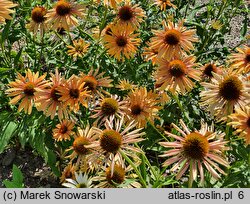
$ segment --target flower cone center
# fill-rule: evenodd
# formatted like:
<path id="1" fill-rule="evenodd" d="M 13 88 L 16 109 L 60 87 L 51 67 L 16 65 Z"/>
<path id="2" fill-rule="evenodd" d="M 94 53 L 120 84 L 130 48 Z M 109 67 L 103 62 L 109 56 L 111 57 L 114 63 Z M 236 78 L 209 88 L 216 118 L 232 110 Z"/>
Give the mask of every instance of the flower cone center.
<path id="1" fill-rule="evenodd" d="M 216 66 L 213 64 L 208 64 L 205 68 L 203 73 L 205 73 L 203 74 L 211 78 L 213 77 L 212 71 L 213 72 L 217 73 L 216 72 Z"/>
<path id="2" fill-rule="evenodd" d="M 65 30 L 66 31 L 63 27 L 59 27 L 58 29 L 57 27 L 57 33 L 60 35 L 65 35 L 66 34 Z"/>
<path id="3" fill-rule="evenodd" d="M 123 182 L 125 179 L 125 171 L 121 166 L 115 165 L 114 168 L 113 174 L 111 177 L 111 167 L 108 167 L 106 170 L 106 178 L 108 182 L 108 183 L 112 184 L 116 183 L 119 184 L 123 183 Z"/>
<path id="4" fill-rule="evenodd" d="M 177 78 L 180 77 L 184 76 L 186 71 L 186 65 L 180 60 L 174 60 L 170 62 L 169 67 L 170 67 L 169 71 L 171 75 L 172 76 Z"/>
<path id="5" fill-rule="evenodd" d="M 61 134 L 65 134 L 68 130 L 68 127 L 65 125 L 61 125 L 60 132 Z"/>
<path id="6" fill-rule="evenodd" d="M 96 79 L 94 78 L 96 77 L 90 76 L 85 76 L 83 79 L 84 83 L 85 81 L 84 88 L 85 88 L 89 91 L 95 91 L 97 87 L 98 83 Z"/>
<path id="7" fill-rule="evenodd" d="M 42 7 L 35 7 L 32 11 L 31 16 L 32 20 L 37 23 L 41 23 L 45 21 L 45 17 L 44 17 L 46 14 L 46 9 Z"/>
<path id="8" fill-rule="evenodd" d="M 64 174 L 65 176 L 65 178 L 72 178 L 73 176 L 73 175 L 70 168 L 68 168 Z"/>
<path id="9" fill-rule="evenodd" d="M 78 183 L 76 187 L 79 188 L 88 188 L 88 186 L 84 183 L 80 183 L 79 185 Z"/>
<path id="10" fill-rule="evenodd" d="M 57 2 L 56 7 L 56 12 L 59 16 L 63 16 L 68 15 L 71 11 L 71 7 L 70 3 L 67 2 L 63 0 L 61 0 Z"/>
<path id="11" fill-rule="evenodd" d="M 246 55 L 245 59 L 246 63 L 250 63 L 250 48 L 249 48 L 246 53 Z"/>
<path id="12" fill-rule="evenodd" d="M 132 115 L 137 115 L 135 116 L 142 114 L 140 113 L 144 110 L 139 106 L 141 105 L 135 104 L 137 105 L 133 105 L 131 108 L 131 111 Z"/>
<path id="13" fill-rule="evenodd" d="M 106 130 L 108 129 L 104 130 L 100 138 L 100 145 L 104 151 L 111 153 L 116 153 L 119 149 L 122 143 L 122 136 L 117 131 L 113 130 Z"/>
<path id="14" fill-rule="evenodd" d="M 116 44 L 120 47 L 125 47 L 126 46 L 128 42 L 126 38 L 122 36 L 118 36 L 116 40 Z"/>
<path id="15" fill-rule="evenodd" d="M 181 37 L 181 33 L 177 30 L 171 29 L 173 30 L 170 30 L 166 31 L 164 40 L 165 40 L 166 43 L 170 45 L 178 45 L 180 41 Z"/>
<path id="16" fill-rule="evenodd" d="M 87 154 L 88 150 L 89 149 L 85 147 L 85 145 L 89 145 L 90 144 L 89 140 L 85 137 L 79 137 L 75 138 L 75 139 L 73 143 L 73 148 L 75 151 L 77 153 L 82 155 Z"/>
<path id="17" fill-rule="evenodd" d="M 52 88 L 51 93 L 51 97 L 54 101 L 58 102 L 60 97 L 61 97 L 60 92 L 55 89 L 57 88 Z"/>
<path id="18" fill-rule="evenodd" d="M 71 98 L 78 99 L 80 94 L 80 91 L 77 89 L 70 89 L 70 92 L 69 93 Z"/>
<path id="19" fill-rule="evenodd" d="M 34 96 L 35 89 L 33 88 L 35 87 L 33 83 L 27 83 L 24 88 L 24 94 L 28 96 Z"/>
<path id="20" fill-rule="evenodd" d="M 246 123 L 247 123 L 247 127 L 250 128 L 250 116 L 249 116 Z"/>
<path id="21" fill-rule="evenodd" d="M 119 9 L 118 15 L 121 20 L 125 21 L 129 21 L 133 16 L 133 12 L 132 8 L 128 5 L 126 5 L 122 7 Z"/>
<path id="22" fill-rule="evenodd" d="M 110 27 L 108 27 L 107 29 L 106 27 L 105 34 L 108 35 L 112 36 L 112 31 Z"/>
<path id="23" fill-rule="evenodd" d="M 101 110 L 105 115 L 109 116 L 115 114 L 118 110 L 118 106 L 119 106 L 117 101 L 115 99 L 111 98 L 105 98 L 101 104 Z"/>
<path id="24" fill-rule="evenodd" d="M 219 85 L 219 93 L 224 99 L 229 101 L 230 100 L 237 100 L 239 99 L 241 95 L 241 91 L 243 87 L 243 85 L 242 83 L 237 76 L 231 76 L 227 78 Z"/>
<path id="25" fill-rule="evenodd" d="M 193 132 L 186 136 L 185 140 L 183 143 L 183 151 L 185 155 L 191 159 L 199 160 L 203 159 L 208 152 L 209 150 L 209 144 L 207 138 L 199 133 Z"/>

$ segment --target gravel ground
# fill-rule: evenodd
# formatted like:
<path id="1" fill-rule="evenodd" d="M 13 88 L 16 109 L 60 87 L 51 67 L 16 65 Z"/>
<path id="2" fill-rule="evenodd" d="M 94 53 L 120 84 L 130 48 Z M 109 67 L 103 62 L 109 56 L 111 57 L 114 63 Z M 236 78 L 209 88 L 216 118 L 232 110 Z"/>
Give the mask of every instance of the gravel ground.
<path id="1" fill-rule="evenodd" d="M 241 15 L 239 15 L 232 18 L 231 23 L 231 32 L 229 34 L 225 35 L 225 43 L 229 48 L 233 48 L 239 44 L 241 40 L 240 31 L 242 27 L 243 23 L 242 22 L 244 19 L 245 18 Z M 196 4 L 199 5 L 205 4 L 209 3 L 210 0 L 196 0 Z M 249 35 L 250 33 L 250 21 L 248 24 L 247 35 Z M 249 40 L 248 43 L 249 44 L 250 44 Z M 204 9 L 205 11 L 205 8 Z M 250 19 L 250 16 L 249 17 Z"/>
<path id="2" fill-rule="evenodd" d="M 0 188 L 5 186 L 3 184 L 3 180 L 7 179 L 11 180 L 12 178 L 12 167 L 14 163 L 22 172 L 24 177 L 24 183 L 25 187 L 30 188 L 37 188 L 44 187 L 53 188 L 62 187 L 58 185 L 59 181 L 57 179 L 53 177 L 51 173 L 51 169 L 45 164 L 43 158 L 39 156 L 34 155 L 31 149 L 26 148 L 25 150 L 17 150 L 12 148 L 7 150 L 2 154 L 0 154 Z"/>

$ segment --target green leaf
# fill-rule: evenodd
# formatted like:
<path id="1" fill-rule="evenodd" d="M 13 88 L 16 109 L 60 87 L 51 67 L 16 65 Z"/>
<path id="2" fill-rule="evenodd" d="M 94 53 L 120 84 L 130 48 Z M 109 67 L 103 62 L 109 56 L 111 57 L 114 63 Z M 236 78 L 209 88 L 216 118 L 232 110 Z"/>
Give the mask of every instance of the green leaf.
<path id="1" fill-rule="evenodd" d="M 56 156 L 56 155 L 53 151 L 49 150 L 48 153 L 48 163 L 52 170 L 55 175 L 59 177 L 60 176 L 60 172 L 58 168 L 56 166 L 56 161 L 57 163 Z"/>
<path id="2" fill-rule="evenodd" d="M 13 167 L 12 171 L 13 169 L 13 181 L 16 183 L 23 183 L 23 175 L 20 169 L 14 164 Z"/>
<path id="3" fill-rule="evenodd" d="M 0 152 L 1 154 L 4 150 L 9 141 L 13 135 L 13 134 L 17 127 L 17 124 L 13 122 L 9 122 L 5 127 L 2 135 L 0 135 Z"/>
<path id="4" fill-rule="evenodd" d="M 22 173 L 20 169 L 14 164 L 12 170 L 13 174 L 13 178 L 12 181 L 6 180 L 3 181 L 4 185 L 8 188 L 23 188 L 24 186 L 23 182 L 24 178 Z"/>
<path id="5" fill-rule="evenodd" d="M 15 57 L 14 61 L 14 65 L 17 65 L 21 56 L 23 49 L 24 48 L 21 48 L 17 55 Z"/>
<path id="6" fill-rule="evenodd" d="M 5 39 L 7 39 L 9 31 L 11 25 L 11 21 L 8 21 L 5 26 L 2 32 L 1 39 L 1 43 L 4 43 Z"/>

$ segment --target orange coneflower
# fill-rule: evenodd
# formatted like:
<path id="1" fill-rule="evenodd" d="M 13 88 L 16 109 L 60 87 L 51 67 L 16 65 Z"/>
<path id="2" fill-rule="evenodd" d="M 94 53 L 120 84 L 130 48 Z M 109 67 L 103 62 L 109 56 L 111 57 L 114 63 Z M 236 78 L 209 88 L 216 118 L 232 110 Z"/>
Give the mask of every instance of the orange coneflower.
<path id="1" fill-rule="evenodd" d="M 157 61 L 158 57 L 158 50 L 154 49 L 151 48 L 151 44 L 149 43 L 147 43 L 148 47 L 146 47 L 144 52 L 143 55 L 145 56 L 147 61 L 151 60 L 153 65 L 155 65 Z"/>
<path id="2" fill-rule="evenodd" d="M 139 27 L 141 22 L 143 21 L 143 17 L 145 17 L 145 13 L 137 4 L 135 5 L 131 5 L 131 3 L 125 3 L 125 5 L 119 7 L 117 12 L 117 16 L 115 21 L 123 26 L 128 24 L 132 26 L 133 27 L 137 28 Z"/>
<path id="3" fill-rule="evenodd" d="M 71 138 L 71 136 L 75 134 L 72 130 L 74 127 L 75 123 L 73 121 L 65 119 L 66 120 L 64 120 L 58 124 L 57 124 L 55 129 L 53 129 L 53 138 L 57 141 L 61 141 L 65 140 L 64 141 L 72 139 Z"/>
<path id="4" fill-rule="evenodd" d="M 117 159 L 113 165 L 114 165 L 113 169 L 113 173 L 111 170 L 111 165 L 113 164 L 108 163 L 109 166 L 105 168 L 105 166 L 102 170 L 97 176 L 93 177 L 93 181 L 96 181 L 101 182 L 95 186 L 97 187 L 95 188 L 115 188 L 120 186 L 118 185 L 122 185 L 124 189 L 125 188 L 140 188 L 141 186 L 141 184 L 137 182 L 136 182 L 135 178 L 138 177 L 136 174 L 132 174 L 130 170 L 134 169 L 129 166 L 123 166 L 123 163 L 119 160 Z M 130 182 L 126 183 L 126 179 L 132 180 Z M 135 164 L 138 165 L 140 164 Z"/>
<path id="5" fill-rule="evenodd" d="M 176 135 L 169 132 L 165 132 L 168 136 L 178 140 L 173 142 L 160 142 L 159 144 L 167 148 L 174 148 L 163 153 L 162 157 L 171 157 L 164 162 L 162 166 L 168 166 L 172 164 L 176 163 L 171 169 L 171 171 L 176 171 L 178 168 L 178 172 L 176 176 L 177 179 L 180 179 L 189 168 L 190 175 L 189 180 L 190 187 L 195 179 L 196 180 L 198 174 L 197 170 L 198 168 L 202 185 L 204 182 L 204 165 L 211 174 L 215 179 L 219 179 L 220 175 L 216 171 L 216 170 L 225 176 L 225 172 L 215 163 L 217 163 L 226 167 L 230 167 L 224 156 L 223 151 L 228 149 L 224 145 L 228 142 L 224 141 L 224 133 L 218 132 L 214 132 L 214 126 L 208 127 L 208 124 L 202 124 L 199 131 L 196 130 L 191 132 L 187 127 L 181 119 L 180 123 L 183 129 L 182 130 L 174 124 L 171 125 L 183 136 Z"/>
<path id="6" fill-rule="evenodd" d="M 120 118 L 125 114 L 126 105 L 126 101 L 121 101 L 119 97 L 116 95 L 112 95 L 108 97 L 105 97 L 101 96 L 99 103 L 95 109 L 94 112 L 96 112 L 95 114 L 90 117 L 92 118 L 96 118 L 95 124 L 97 124 L 100 120 L 100 125 L 108 119 L 113 120 L 115 117 Z"/>
<path id="7" fill-rule="evenodd" d="M 194 36 L 196 32 L 195 30 L 188 30 L 183 26 L 184 20 L 183 20 L 179 22 L 177 26 L 175 26 L 173 22 L 168 21 L 168 25 L 165 21 L 163 22 L 164 30 L 158 31 L 154 31 L 155 36 L 151 38 L 151 43 L 150 41 L 151 47 L 149 48 L 156 50 L 158 50 L 158 55 L 159 57 L 163 57 L 169 60 L 174 56 L 180 56 L 184 54 L 189 51 L 194 49 L 192 42 L 196 42 L 199 40 Z"/>
<path id="8" fill-rule="evenodd" d="M 109 55 L 113 56 L 117 59 L 120 60 L 126 58 L 130 58 L 134 56 L 137 50 L 137 46 L 138 46 L 140 42 L 140 38 L 135 38 L 139 35 L 138 34 L 134 34 L 134 29 L 129 25 L 125 25 L 123 26 L 119 24 L 118 24 L 111 26 L 111 30 L 110 35 L 105 35 L 103 38 L 106 47 Z"/>
<path id="9" fill-rule="evenodd" d="M 165 11 L 166 9 L 166 7 L 170 7 L 177 8 L 174 4 L 171 3 L 171 0 L 153 0 L 156 2 L 154 4 L 161 7 L 160 8 L 160 9 Z"/>
<path id="10" fill-rule="evenodd" d="M 233 112 L 235 108 L 242 108 L 249 104 L 250 96 L 249 91 L 250 93 L 250 87 L 248 86 L 249 82 L 245 81 L 241 75 L 237 75 L 236 73 L 229 70 L 228 72 L 225 72 L 221 75 L 214 73 L 210 83 L 204 82 L 200 83 L 205 87 L 205 90 L 201 92 L 201 105 L 208 106 L 209 111 L 216 116 L 222 119 L 225 119 L 224 116 L 227 116 Z"/>
<path id="11" fill-rule="evenodd" d="M 128 91 L 132 90 L 137 87 L 137 86 L 133 84 L 133 83 L 128 80 L 124 79 L 125 80 L 120 80 L 118 85 L 115 87 L 123 91 Z"/>
<path id="12" fill-rule="evenodd" d="M 88 48 L 90 44 L 85 42 L 83 39 L 78 39 L 80 40 L 74 40 L 73 42 L 73 46 L 70 45 L 66 47 L 70 50 L 68 50 L 68 54 L 69 56 L 73 56 L 74 60 L 75 59 L 78 57 L 83 57 L 85 53 L 86 53 Z"/>
<path id="13" fill-rule="evenodd" d="M 137 153 L 142 153 L 142 150 L 136 147 L 132 146 L 133 143 L 139 142 L 144 140 L 144 139 L 140 137 L 142 136 L 146 133 L 142 132 L 141 133 L 142 128 L 138 129 L 135 129 L 136 125 L 137 125 L 135 121 L 132 121 L 126 125 L 124 123 L 124 117 L 120 118 L 122 119 L 106 120 L 105 125 L 106 130 L 105 128 L 104 130 L 99 129 L 97 130 L 99 137 L 99 145 L 97 146 L 97 150 L 98 150 L 100 155 L 105 155 L 106 159 L 104 161 L 106 164 L 109 160 L 111 163 L 111 173 L 113 176 L 114 169 L 114 165 L 117 158 L 121 163 L 123 167 L 124 165 L 125 167 L 124 160 L 124 159 L 122 155 L 124 154 L 130 157 L 134 158 L 136 152 Z"/>
<path id="14" fill-rule="evenodd" d="M 99 2 L 103 1 L 103 4 L 106 6 L 110 6 L 112 8 L 117 8 L 117 4 L 121 3 L 123 1 L 121 0 L 94 0 L 98 3 L 101 3 Z"/>
<path id="15" fill-rule="evenodd" d="M 127 102 L 128 100 L 127 109 L 127 115 L 129 118 L 129 120 L 134 120 L 138 122 L 137 126 L 140 127 L 145 127 L 147 123 L 147 121 L 154 123 L 154 118 L 158 118 L 157 114 L 161 107 L 157 105 L 160 102 L 158 98 L 158 94 L 157 94 L 150 90 L 149 93 L 145 87 L 141 87 L 131 91 L 128 95 Z"/>
<path id="16" fill-rule="evenodd" d="M 4 0 L 0 0 L 0 24 L 3 23 L 5 23 L 5 19 L 11 20 L 13 18 L 8 14 L 14 13 L 14 11 L 9 8 L 12 8 L 16 6 L 18 5 L 11 2 L 12 1 Z"/>
<path id="17" fill-rule="evenodd" d="M 33 102 L 36 105 L 37 96 L 34 94 L 38 91 L 41 91 L 48 87 L 49 83 L 48 82 L 44 80 L 46 76 L 46 74 L 43 75 L 39 77 L 39 73 L 32 73 L 30 69 L 26 70 L 26 74 L 24 78 L 20 73 L 17 73 L 17 79 L 13 82 L 8 83 L 11 88 L 10 88 L 6 90 L 6 94 L 9 96 L 15 96 L 9 103 L 12 105 L 16 104 L 17 102 L 21 100 L 21 102 L 18 108 L 19 113 L 23 108 L 25 113 L 31 114 L 32 110 Z"/>
<path id="18" fill-rule="evenodd" d="M 52 25 L 52 29 L 56 29 L 62 27 L 67 30 L 71 29 L 69 28 L 71 27 L 79 25 L 78 24 L 78 19 L 77 21 L 76 17 L 83 17 L 83 13 L 84 9 L 82 5 L 77 4 L 71 1 L 62 0 L 58 0 L 53 9 L 49 10 L 45 17 L 47 17 L 47 23 Z"/>
<path id="19" fill-rule="evenodd" d="M 64 102 L 59 101 L 59 99 L 61 96 L 58 90 L 58 87 L 63 86 L 64 77 L 63 79 L 56 68 L 55 74 L 50 74 L 51 76 L 50 81 L 53 83 L 51 83 L 49 88 L 35 93 L 38 99 L 37 100 L 38 103 L 40 103 L 37 107 L 37 109 L 43 111 L 47 117 L 50 116 L 52 120 L 55 116 L 57 111 L 58 113 L 58 117 L 61 121 L 64 117 L 67 117 L 68 115 L 68 110 L 63 103 Z"/>
<path id="20" fill-rule="evenodd" d="M 249 145 L 250 143 L 250 107 L 248 106 L 247 106 L 242 109 L 236 109 L 235 113 L 231 114 L 229 117 L 232 121 L 227 124 L 230 125 L 237 130 L 234 133 L 245 139 L 246 144 Z"/>
<path id="21" fill-rule="evenodd" d="M 250 71 L 250 47 L 245 45 L 241 48 L 237 48 L 238 53 L 234 53 L 229 57 L 229 61 L 233 64 L 231 64 L 232 68 L 234 68 L 239 73 L 249 73 Z"/>
<path id="22" fill-rule="evenodd" d="M 94 168 L 96 167 L 98 163 L 98 159 L 101 159 L 97 154 L 96 150 L 95 150 L 98 145 L 98 141 L 99 137 L 97 129 L 94 127 L 90 127 L 88 124 L 85 129 L 78 128 L 77 135 L 74 135 L 74 141 L 71 147 L 66 150 L 66 152 L 71 152 L 72 150 L 72 153 L 65 158 L 70 158 L 70 162 L 72 162 L 75 158 L 76 160 L 75 166 L 78 168 L 80 167 L 84 172 L 86 172 L 88 168 Z"/>
<path id="23" fill-rule="evenodd" d="M 87 74 L 81 73 L 80 76 L 82 79 L 84 83 L 85 81 L 84 88 L 85 88 L 89 91 L 90 91 L 92 95 L 96 94 L 99 96 L 103 95 L 101 94 L 103 93 L 107 94 L 108 93 L 101 88 L 108 88 L 114 86 L 110 83 L 113 81 L 109 76 L 105 77 L 104 78 L 105 72 L 103 72 L 99 73 L 99 69 L 94 70 L 92 67 L 91 69 Z"/>
<path id="24" fill-rule="evenodd" d="M 159 66 L 154 75 L 154 77 L 156 80 L 156 84 L 158 84 L 161 88 L 159 89 L 163 89 L 170 90 L 173 94 L 181 92 L 183 95 L 186 91 L 190 91 L 193 88 L 195 84 L 194 83 L 191 79 L 193 79 L 199 82 L 201 73 L 199 70 L 193 69 L 199 64 L 195 63 L 196 59 L 194 56 L 184 56 L 181 58 L 174 57 L 172 60 L 162 59 L 164 58 L 159 58 L 158 63 Z"/>
<path id="25" fill-rule="evenodd" d="M 64 169 L 60 178 L 60 183 L 66 182 L 64 181 L 67 179 L 73 179 L 74 181 L 75 177 L 76 167 L 75 165 L 72 165 L 72 163 L 69 163 Z"/>
<path id="26" fill-rule="evenodd" d="M 222 74 L 222 67 L 217 66 L 215 63 L 211 62 L 212 63 L 208 63 L 206 64 L 202 67 L 200 69 L 202 72 L 202 78 L 204 79 L 208 79 L 208 80 L 212 78 L 213 78 L 213 73 Z"/>
<path id="27" fill-rule="evenodd" d="M 47 28 L 47 24 L 45 22 L 46 19 L 45 16 L 47 12 L 47 11 L 44 7 L 40 6 L 37 6 L 32 10 L 31 15 L 31 21 L 27 26 L 28 29 L 35 34 L 39 31 L 40 31 L 40 35 L 42 36 Z"/>
<path id="28" fill-rule="evenodd" d="M 67 106 L 68 105 L 70 109 L 76 112 L 79 110 L 79 104 L 80 102 L 83 106 L 87 107 L 87 97 L 90 97 L 89 92 L 84 87 L 85 83 L 81 78 L 76 76 L 77 75 L 72 75 L 69 79 L 64 81 L 64 86 L 59 86 L 57 90 L 60 92 L 58 93 L 62 96 L 58 99 L 61 101 Z"/>

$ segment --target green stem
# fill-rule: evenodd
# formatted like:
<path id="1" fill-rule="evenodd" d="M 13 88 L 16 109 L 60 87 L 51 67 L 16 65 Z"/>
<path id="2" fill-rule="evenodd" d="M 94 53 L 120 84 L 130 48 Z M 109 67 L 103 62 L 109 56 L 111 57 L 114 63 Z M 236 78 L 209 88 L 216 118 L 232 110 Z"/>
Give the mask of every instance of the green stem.
<path id="1" fill-rule="evenodd" d="M 160 137 L 162 137 L 166 140 L 168 141 L 169 140 L 165 137 L 166 136 L 162 134 L 155 126 L 152 122 L 148 121 L 149 123 L 158 134 L 162 136 Z"/>
<path id="2" fill-rule="evenodd" d="M 68 45 L 67 41 L 66 43 L 65 40 L 55 31 L 53 32 L 56 34 L 59 39 L 60 37 L 60 40 L 64 42 L 65 45 Z"/>
<path id="3" fill-rule="evenodd" d="M 119 151 L 122 156 L 123 157 L 124 157 L 126 161 L 130 164 L 135 171 L 138 176 L 141 183 L 144 188 L 148 187 L 147 186 L 147 185 L 142 176 L 140 172 L 135 165 L 125 153 L 121 150 L 119 150 Z"/>
<path id="4" fill-rule="evenodd" d="M 229 140 L 229 135 L 230 127 L 227 123 L 226 125 L 226 134 L 225 139 L 228 140 Z M 230 122 L 229 121 L 229 117 L 228 116 L 230 113 L 229 109 L 229 105 L 227 105 L 227 119 L 226 123 Z"/>
<path id="5" fill-rule="evenodd" d="M 148 166 L 152 172 L 155 178 L 157 178 L 158 177 L 156 171 L 155 170 L 150 163 L 148 159 L 144 153 L 142 153 L 142 155 L 144 159 L 145 162 Z M 135 144 L 136 147 L 141 148 L 137 145 L 139 144 Z"/>
<path id="6" fill-rule="evenodd" d="M 189 175 L 188 188 L 192 188 L 193 180 L 192 168 L 193 164 L 191 160 L 189 171 Z"/>
<path id="7" fill-rule="evenodd" d="M 219 11 L 215 19 L 218 20 L 226 7 L 227 3 L 227 0 L 224 0 L 226 1 L 222 3 L 220 9 L 219 7 Z"/>
<path id="8" fill-rule="evenodd" d="M 173 98 L 176 102 L 182 113 L 187 121 L 189 121 L 189 118 L 181 103 L 179 99 L 178 95 L 172 94 Z"/>
<path id="9" fill-rule="evenodd" d="M 44 46 L 44 36 L 43 34 L 41 41 L 41 45 L 40 54 L 37 67 L 38 69 L 39 71 L 40 69 L 40 65 L 42 57 Z"/>

